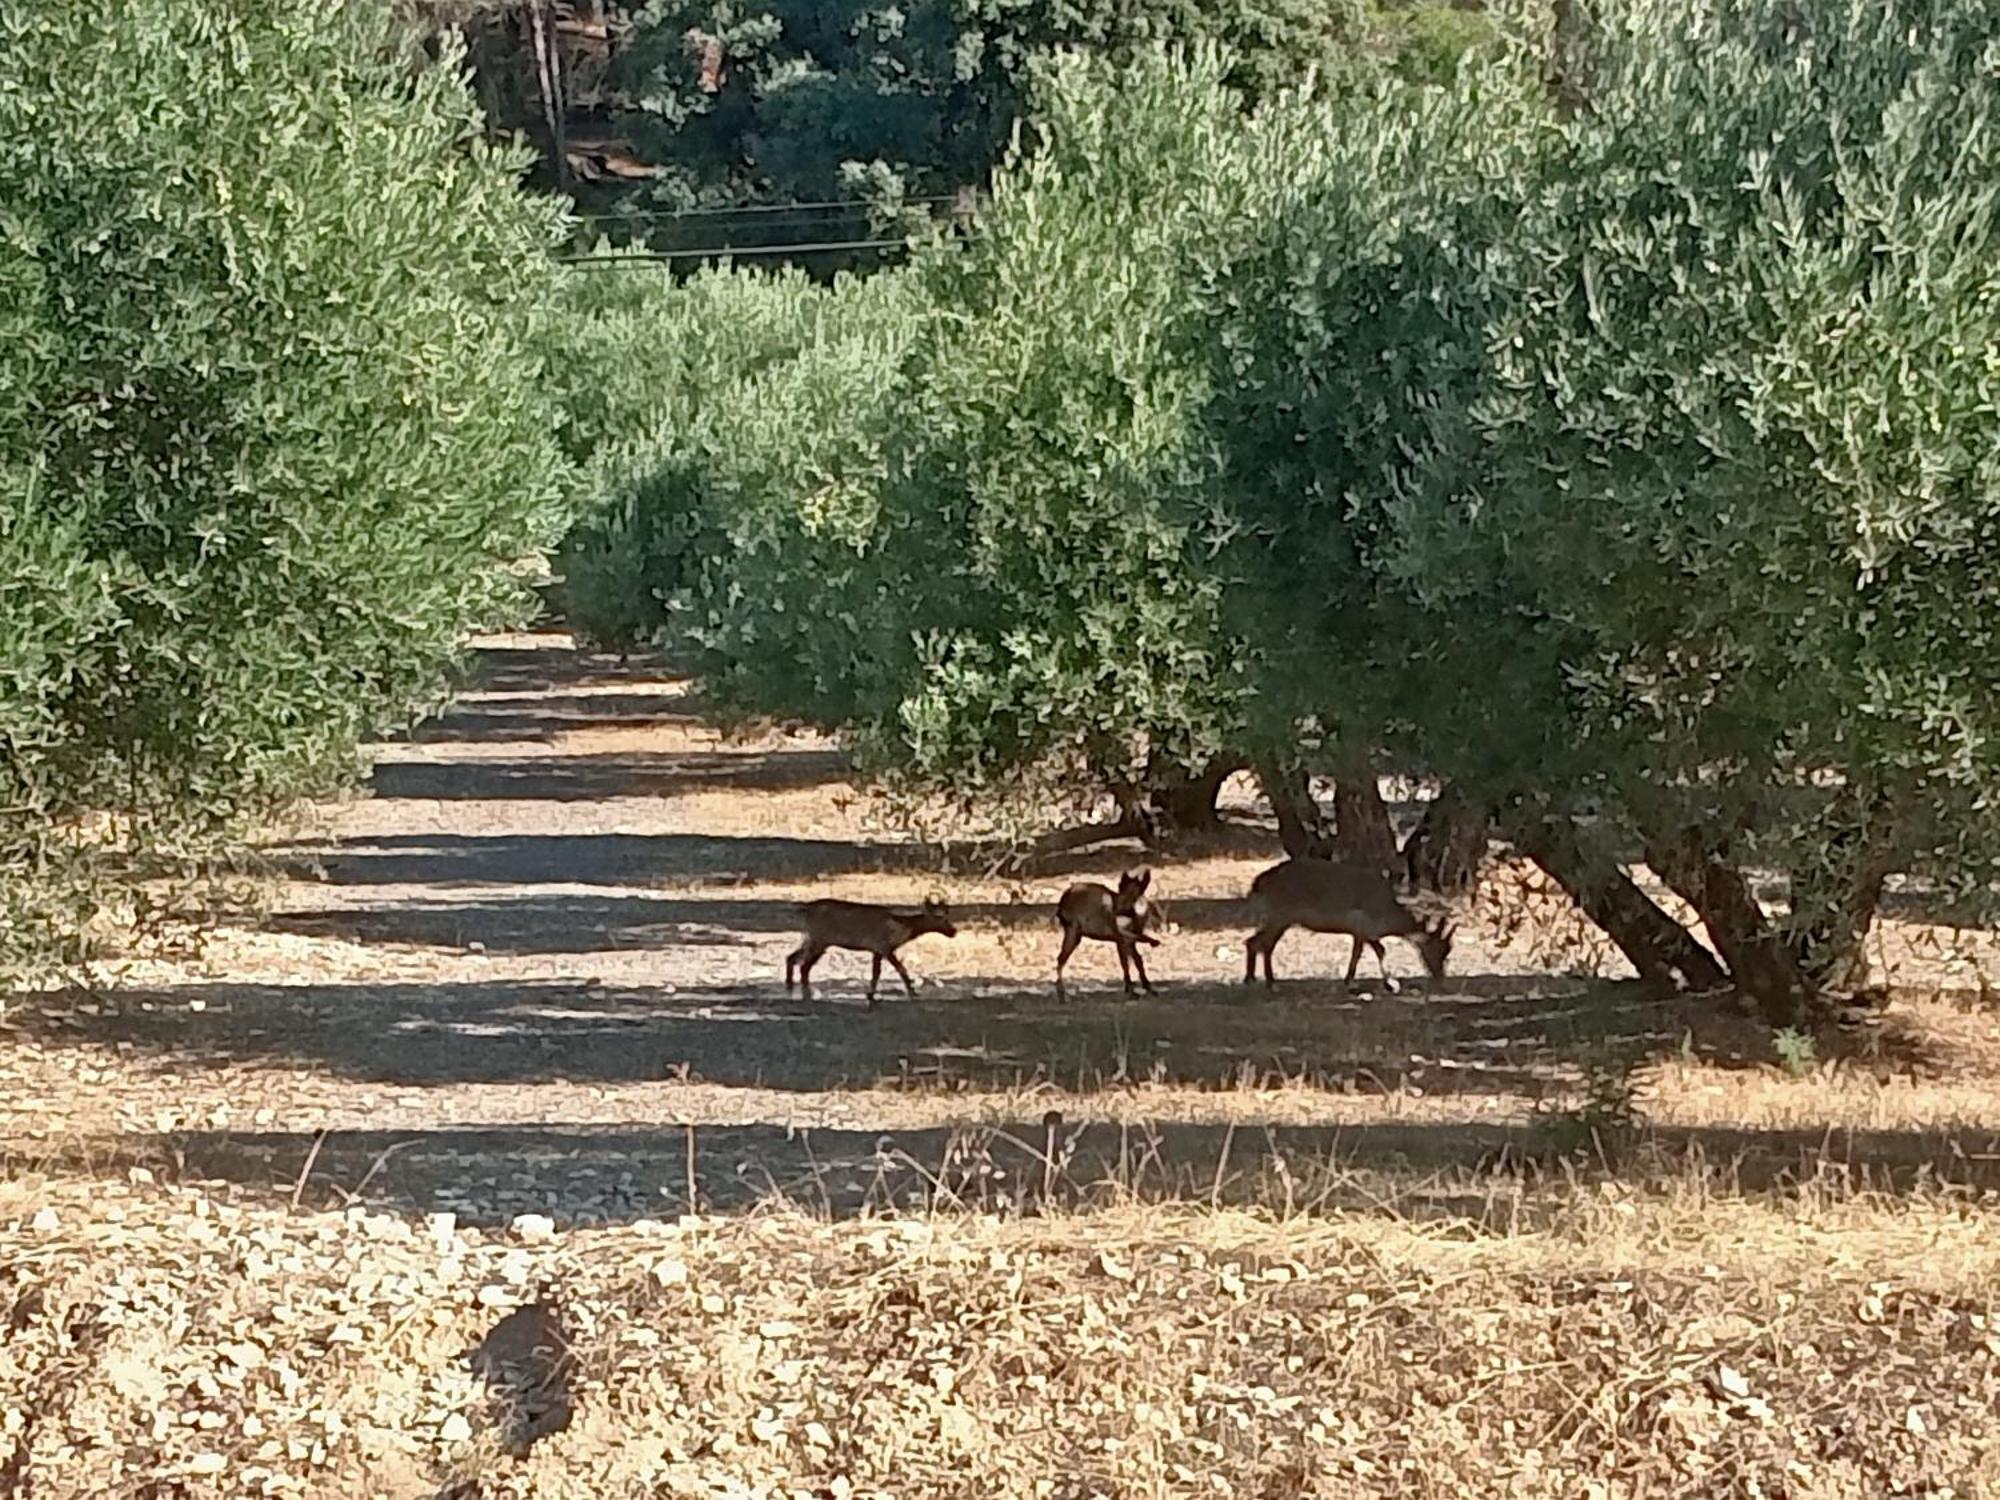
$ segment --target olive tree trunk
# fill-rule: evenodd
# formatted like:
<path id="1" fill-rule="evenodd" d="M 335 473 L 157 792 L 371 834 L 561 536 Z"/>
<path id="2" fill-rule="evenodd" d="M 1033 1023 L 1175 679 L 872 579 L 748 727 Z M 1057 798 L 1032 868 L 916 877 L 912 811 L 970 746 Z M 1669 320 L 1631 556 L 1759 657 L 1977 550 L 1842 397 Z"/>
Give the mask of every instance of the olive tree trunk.
<path id="1" fill-rule="evenodd" d="M 1898 860 L 1901 823 L 1895 801 L 1885 795 L 1873 798 L 1849 829 L 1831 840 L 1824 860 L 1812 871 L 1794 869 L 1790 879 L 1792 910 L 1789 937 L 1795 958 L 1804 974 L 1819 988 L 1852 992 L 1867 987 L 1870 977 L 1865 941 L 1876 915 L 1887 878 Z"/>
<path id="2" fill-rule="evenodd" d="M 1221 787 L 1230 775 L 1243 768 L 1243 762 L 1223 758 L 1196 772 L 1173 766 L 1149 766 L 1141 783 L 1118 782 L 1111 789 L 1120 812 L 1119 824 L 1135 828 L 1150 846 L 1178 837 L 1214 832 L 1221 824 L 1217 804 Z"/>
<path id="3" fill-rule="evenodd" d="M 1548 874 L 1627 957 L 1643 981 L 1662 987 L 1710 990 L 1726 987 L 1730 978 L 1716 958 L 1687 930 L 1640 889 L 1614 859 L 1588 845 L 1572 817 L 1537 808 L 1519 808 L 1505 818 L 1502 829 L 1520 851 Z"/>
<path id="4" fill-rule="evenodd" d="M 1695 833 L 1685 832 L 1673 838 L 1648 843 L 1647 863 L 1700 916 L 1737 989 L 1756 1004 L 1765 1021 L 1774 1026 L 1799 1026 L 1815 1008 L 1818 989 L 1802 969 L 1784 934 L 1771 924 L 1741 871 L 1730 862 L 1724 849 L 1704 844 Z"/>
<path id="5" fill-rule="evenodd" d="M 1328 850 L 1332 844 L 1332 830 L 1311 791 L 1310 777 L 1303 767 L 1268 758 L 1257 762 L 1256 773 L 1260 789 L 1273 808 L 1282 845 L 1288 857 L 1301 858 Z"/>
<path id="6" fill-rule="evenodd" d="M 1393 825 L 1372 765 L 1358 759 L 1346 767 L 1336 783 L 1334 802 L 1335 819 L 1334 850 L 1340 860 L 1394 874 L 1400 859 Z"/>
<path id="7" fill-rule="evenodd" d="M 1489 810 L 1461 794 L 1453 783 L 1446 782 L 1429 804 L 1402 847 L 1403 874 L 1412 886 L 1450 894 L 1471 888 L 1487 856 L 1492 820 Z"/>

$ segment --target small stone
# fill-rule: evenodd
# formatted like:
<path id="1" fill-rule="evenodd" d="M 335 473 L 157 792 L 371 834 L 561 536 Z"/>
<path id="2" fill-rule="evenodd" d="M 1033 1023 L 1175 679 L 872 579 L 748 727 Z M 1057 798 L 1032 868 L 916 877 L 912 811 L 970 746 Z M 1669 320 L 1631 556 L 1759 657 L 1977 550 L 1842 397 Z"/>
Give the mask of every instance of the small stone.
<path id="1" fill-rule="evenodd" d="M 516 1236 L 527 1243 L 544 1243 L 554 1239 L 556 1228 L 553 1219 L 545 1215 L 530 1213 L 516 1216 L 511 1223 L 511 1229 Z"/>
<path id="2" fill-rule="evenodd" d="M 48 1234 L 56 1232 L 60 1227 L 60 1217 L 54 1208 L 45 1206 L 36 1212 L 30 1222 L 30 1227 L 33 1232 L 40 1234 Z"/>
<path id="3" fill-rule="evenodd" d="M 666 1287 L 685 1285 L 689 1279 L 689 1270 L 685 1262 L 667 1256 L 655 1262 L 650 1273 L 661 1286 Z"/>
<path id="4" fill-rule="evenodd" d="M 457 1443 L 469 1440 L 472 1434 L 470 1424 L 461 1413 L 451 1413 L 440 1426 L 440 1439 L 448 1443 Z"/>

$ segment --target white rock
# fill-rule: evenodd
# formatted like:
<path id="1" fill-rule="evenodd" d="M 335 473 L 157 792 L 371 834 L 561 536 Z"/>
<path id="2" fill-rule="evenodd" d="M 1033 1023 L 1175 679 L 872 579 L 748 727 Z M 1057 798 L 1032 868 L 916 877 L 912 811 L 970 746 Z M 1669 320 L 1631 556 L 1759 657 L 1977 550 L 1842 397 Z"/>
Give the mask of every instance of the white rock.
<path id="1" fill-rule="evenodd" d="M 511 1229 L 518 1238 L 529 1243 L 542 1243 L 554 1239 L 556 1228 L 553 1219 L 543 1214 L 520 1214 L 512 1220 Z"/>
<path id="2" fill-rule="evenodd" d="M 444 1442 L 453 1443 L 468 1441 L 471 1436 L 471 1426 L 462 1414 L 453 1413 L 445 1419 L 440 1429 L 440 1437 Z"/>
<path id="3" fill-rule="evenodd" d="M 60 1217 L 54 1208 L 45 1206 L 36 1212 L 30 1222 L 30 1227 L 33 1232 L 40 1234 L 48 1234 L 56 1232 L 60 1227 Z"/>
<path id="4" fill-rule="evenodd" d="M 685 1285 L 689 1279 L 689 1271 L 685 1262 L 669 1257 L 665 1257 L 655 1262 L 652 1268 L 652 1276 L 661 1286 L 672 1286 Z"/>

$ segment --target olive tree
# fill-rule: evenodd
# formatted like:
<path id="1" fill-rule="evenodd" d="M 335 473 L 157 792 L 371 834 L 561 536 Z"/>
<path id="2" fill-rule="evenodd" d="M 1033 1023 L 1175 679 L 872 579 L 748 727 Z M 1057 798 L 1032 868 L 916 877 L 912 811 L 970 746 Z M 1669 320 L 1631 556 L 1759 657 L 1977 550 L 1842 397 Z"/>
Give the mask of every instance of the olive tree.
<path id="1" fill-rule="evenodd" d="M 218 9 L 195 0 L 131 0 L 113 7 L 33 7 L 0 23 L 0 688 L 0 958 L 79 930 L 134 848 L 175 849 L 351 770 L 356 742 L 430 702 L 464 633 L 527 599 L 518 567 L 557 530 L 560 459 L 548 434 L 526 327 L 561 216 L 517 191 L 518 157 L 494 150 L 453 66 L 413 66 L 379 9 L 259 0 Z"/>
<path id="2" fill-rule="evenodd" d="M 1717 3 L 1691 8 L 1634 0 L 1596 38 L 1589 110 L 1567 126 L 1547 179 L 1509 243 L 1514 296 L 1495 328 L 1496 379 L 1475 412 L 1484 450 L 1480 482 L 1441 499 L 1412 530 L 1406 565 L 1421 579 L 1467 544 L 1491 552 L 1508 593 L 1578 638 L 1564 659 L 1568 721 L 1655 869 L 1695 908 L 1733 976 L 1782 1018 L 1827 980 L 1848 978 L 1888 870 L 1908 864 L 1967 888 L 1985 888 L 1997 870 L 1994 633 L 2000 598 L 1987 566 L 2000 470 L 2000 308 L 1992 294 L 2000 161 L 2000 19 L 1985 5 L 1814 0 L 1779 11 Z M 1788 898 L 1774 925 L 1751 893 L 1752 869 L 1778 870 Z"/>
<path id="3" fill-rule="evenodd" d="M 1299 464 L 1274 503 L 1271 592 L 1323 617 L 1298 629 L 1304 646 L 1352 641 L 1341 625 L 1364 618 L 1394 701 L 1357 710 L 1510 813 L 1512 827 L 1648 971 L 1706 983 L 1727 972 L 1781 1020 L 1850 971 L 1885 874 L 1903 866 L 1984 889 L 2000 847 L 1990 815 L 1993 594 L 1982 567 L 1995 471 L 1993 246 L 1995 21 L 1981 5 L 1668 6 L 1640 0 L 1604 11 L 1592 36 L 1585 108 L 1545 121 L 1471 79 L 1459 96 L 1474 114 L 1411 155 L 1382 151 L 1389 180 L 1359 194 L 1340 182 L 1304 206 L 1234 302 L 1269 429 L 1247 450 L 1253 469 L 1294 436 Z M 1643 858 L 1693 905 L 1716 955 L 1638 894 L 1621 867 Z M 1329 562 L 1360 559 L 1365 598 L 1310 588 Z M 1752 894 L 1752 871 L 1775 871 L 1785 895 L 1775 921 Z"/>
<path id="4" fill-rule="evenodd" d="M 565 540 L 560 557 L 568 616 L 591 639 L 623 649 L 642 642 L 666 645 L 700 676 L 718 709 L 838 727 L 853 718 L 866 681 L 892 657 L 900 603 L 877 597 L 869 562 L 887 435 L 897 424 L 904 354 L 923 324 L 914 282 L 896 273 L 817 284 L 801 272 L 707 270 L 682 283 L 649 269 L 582 273 L 565 287 L 550 328 L 565 442 L 593 499 Z"/>

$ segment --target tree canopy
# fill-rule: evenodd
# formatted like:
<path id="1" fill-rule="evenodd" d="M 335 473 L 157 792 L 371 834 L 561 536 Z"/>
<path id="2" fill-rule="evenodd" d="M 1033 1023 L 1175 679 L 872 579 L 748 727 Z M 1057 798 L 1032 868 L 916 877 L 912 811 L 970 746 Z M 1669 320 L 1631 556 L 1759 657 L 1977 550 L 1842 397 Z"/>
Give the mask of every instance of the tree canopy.
<path id="1" fill-rule="evenodd" d="M 982 800 L 1183 780 L 1279 754 L 1337 771 L 1387 762 L 1440 777 L 1489 810 L 1609 927 L 1643 971 L 1702 983 L 1721 971 L 1625 874 L 1641 854 L 1693 905 L 1727 970 L 1783 1016 L 1850 963 L 1887 870 L 1903 867 L 1980 892 L 1995 878 L 1991 555 L 2000 428 L 1992 289 L 1996 20 L 1975 1 L 1804 0 L 1784 10 L 1630 0 L 1585 21 L 1562 98 L 1550 97 L 1539 56 L 1511 45 L 1427 91 L 1377 73 L 1339 91 L 1280 91 L 1247 113 L 1231 63 L 1217 52 L 1067 60 L 1037 98 L 1041 143 L 1004 169 L 973 235 L 934 244 L 907 271 L 907 304 L 862 308 L 852 286 L 815 294 L 864 322 L 904 318 L 908 335 L 847 344 L 894 361 L 856 405 L 836 587 L 816 595 L 826 556 L 777 540 L 749 588 L 727 548 L 663 591 L 738 701 L 846 727 L 878 763 L 935 790 Z M 747 642 L 759 605 L 809 596 L 862 622 L 821 670 L 838 688 L 804 699 Z M 773 476 L 752 511 L 801 517 L 817 492 Z M 1751 893 L 1751 870 L 1777 871 L 1787 896 L 1771 919 Z M 763 404 L 735 408 L 736 431 L 776 431 Z M 659 499 L 712 514 L 686 487 Z"/>
<path id="2" fill-rule="evenodd" d="M 1311 78 L 1330 91 L 1385 68 L 1412 79 L 1440 81 L 1493 31 L 1482 12 L 1424 0 L 955 0 L 918 0 L 891 7 L 773 0 L 750 6 L 710 0 L 587 8 L 600 21 L 550 29 L 531 8 L 477 13 L 469 23 L 483 93 L 498 124 L 527 134 L 543 148 L 543 184 L 576 193 L 613 236 L 684 248 L 751 243 L 798 244 L 864 238 L 903 211 L 983 187 L 1017 127 L 1032 121 L 1031 92 L 1036 67 L 1059 50 L 1079 50 L 1120 65 L 1151 46 L 1220 44 L 1230 49 L 1229 82 L 1254 102 Z M 664 218 L 680 211 L 820 205 L 753 217 Z"/>
<path id="3" fill-rule="evenodd" d="M 388 19 L 373 9 L 263 0 L 219 10 L 198 0 L 136 0 L 113 8 L 41 8 L 0 28 L 0 602 L 0 960 L 81 925 L 104 890 L 103 872 L 138 849 L 186 850 L 192 838 L 351 770 L 356 743 L 430 701 L 468 629 L 500 617 L 525 594 L 515 568 L 561 528 L 561 458 L 549 435 L 530 320 L 563 227 L 558 207 L 518 191 L 519 155 L 489 147 L 476 106 L 451 68 L 413 67 Z"/>

